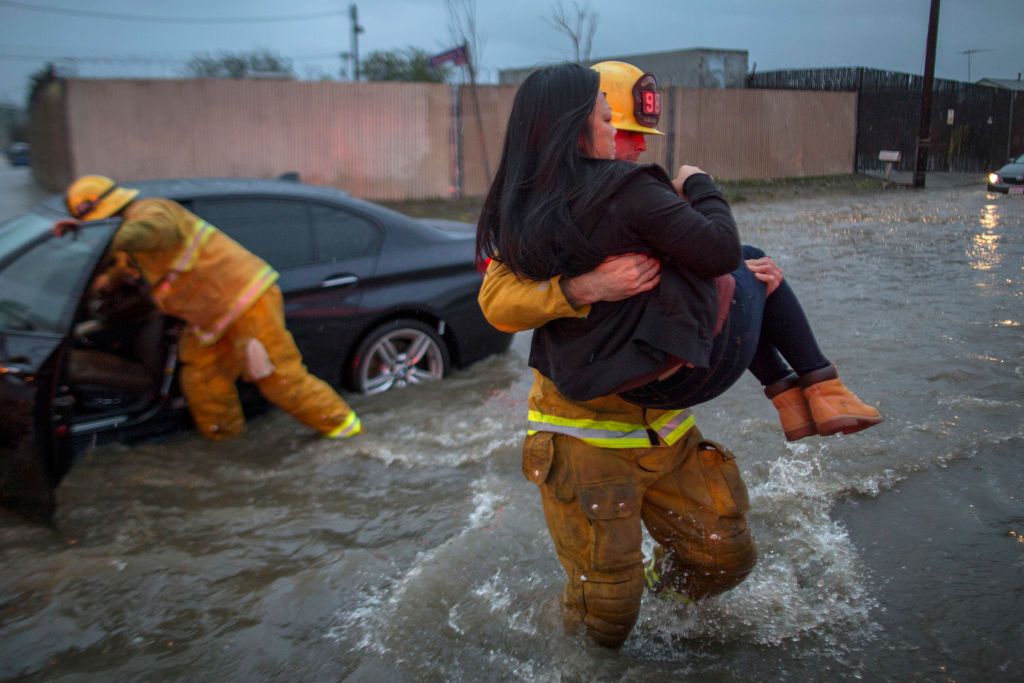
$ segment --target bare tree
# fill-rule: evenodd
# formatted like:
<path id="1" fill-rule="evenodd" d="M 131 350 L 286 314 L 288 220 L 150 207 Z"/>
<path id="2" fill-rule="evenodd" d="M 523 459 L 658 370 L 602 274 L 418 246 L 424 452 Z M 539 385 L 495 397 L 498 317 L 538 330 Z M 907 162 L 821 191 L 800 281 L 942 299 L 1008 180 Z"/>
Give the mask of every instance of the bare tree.
<path id="1" fill-rule="evenodd" d="M 574 0 L 572 12 L 566 8 L 560 0 L 552 9 L 552 16 L 546 20 L 555 30 L 566 35 L 572 43 L 576 62 L 581 63 L 589 62 L 593 39 L 597 27 L 598 15 L 590 6 L 588 2 L 581 3 Z"/>
<path id="2" fill-rule="evenodd" d="M 482 56 L 486 43 L 486 36 L 478 32 L 476 17 L 476 0 L 446 0 L 446 6 L 448 21 L 448 28 L 451 40 L 456 46 L 466 46 L 468 53 L 467 57 L 469 68 L 475 76 L 482 61 Z"/>
<path id="3" fill-rule="evenodd" d="M 485 174 L 489 185 L 492 178 L 484 131 L 476 76 L 478 67 L 482 60 L 482 54 L 486 38 L 478 32 L 476 18 L 476 0 L 446 0 L 448 19 L 448 26 L 451 38 L 454 43 L 465 47 L 467 52 L 467 64 L 470 80 L 470 86 L 474 112 L 478 133 L 478 142 Z"/>

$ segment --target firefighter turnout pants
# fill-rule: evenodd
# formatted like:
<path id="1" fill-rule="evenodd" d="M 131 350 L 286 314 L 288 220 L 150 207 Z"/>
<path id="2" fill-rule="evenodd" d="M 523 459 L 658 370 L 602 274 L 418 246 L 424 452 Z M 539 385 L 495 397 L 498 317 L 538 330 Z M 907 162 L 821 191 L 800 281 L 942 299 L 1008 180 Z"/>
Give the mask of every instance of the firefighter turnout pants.
<path id="1" fill-rule="evenodd" d="M 539 432 L 526 437 L 523 460 L 523 474 L 539 486 L 547 525 L 567 580 L 562 597 L 566 626 L 573 631 L 582 624 L 597 643 L 616 648 L 626 640 L 637 619 L 645 584 L 641 546 L 642 522 L 659 545 L 655 554 L 662 585 L 696 600 L 737 586 L 752 571 L 757 559 L 756 546 L 744 518 L 749 506 L 747 492 L 732 454 L 719 444 L 704 440 L 696 426 L 673 446 L 636 449 L 603 449 L 562 434 Z"/>
<path id="2" fill-rule="evenodd" d="M 236 386 L 239 378 L 255 383 L 263 396 L 302 423 L 323 434 L 329 434 L 354 417 L 352 410 L 328 384 L 310 374 L 303 364 L 301 355 L 285 325 L 282 294 L 275 284 L 232 324 L 216 343 L 204 347 L 188 329 L 182 336 L 179 354 L 182 365 L 180 378 L 181 386 L 197 428 L 206 437 L 217 440 L 237 435 L 244 429 L 244 418 Z"/>

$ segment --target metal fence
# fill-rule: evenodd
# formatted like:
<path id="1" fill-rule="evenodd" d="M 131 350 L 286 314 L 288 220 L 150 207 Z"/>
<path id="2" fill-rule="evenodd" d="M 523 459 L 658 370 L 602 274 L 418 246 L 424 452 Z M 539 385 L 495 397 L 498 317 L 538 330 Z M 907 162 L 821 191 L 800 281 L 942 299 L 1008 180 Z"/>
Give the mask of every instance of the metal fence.
<path id="1" fill-rule="evenodd" d="M 760 179 L 835 175 L 852 173 L 856 132 L 855 97 L 847 93 L 785 92 L 766 90 L 670 88 L 663 93 L 663 113 L 659 127 L 665 136 L 647 136 L 648 149 L 642 160 L 661 165 L 672 171 L 682 163 L 697 165 L 721 179 Z M 483 128 L 489 132 L 481 145 L 471 92 L 465 90 L 461 99 L 462 136 L 466 195 L 484 194 L 488 184 L 485 178 L 481 149 L 485 149 L 491 172 L 496 167 L 516 86 L 480 88 L 480 94 Z"/>
<path id="2" fill-rule="evenodd" d="M 452 131 L 450 88 L 444 85 L 417 83 L 336 83 L 194 79 L 186 80 L 70 80 L 58 82 L 63 95 L 39 99 L 32 114 L 33 148 L 53 149 L 46 157 L 57 165 L 37 169 L 36 177 L 54 191 L 82 173 L 98 173 L 121 179 L 169 178 L 191 176 L 236 176 L 273 177 L 296 170 L 306 182 L 342 188 L 354 195 L 376 199 L 400 199 L 448 196 L 451 184 L 450 136 Z"/>
<path id="3" fill-rule="evenodd" d="M 664 163 L 670 168 L 682 163 L 694 164 L 721 179 L 761 179 L 849 174 L 853 171 L 856 132 L 855 97 L 848 93 L 787 92 L 768 90 L 721 89 L 672 89 Z"/>
<path id="4" fill-rule="evenodd" d="M 298 172 L 306 182 L 337 187 L 366 199 L 387 200 L 485 195 L 498 163 L 515 86 L 480 86 L 476 88 L 420 83 L 357 83 L 194 79 L 182 80 L 69 80 L 55 80 L 34 101 L 30 127 L 37 179 L 55 191 L 82 173 L 99 173 L 122 179 L 162 178 L 211 175 L 273 177 L 288 171 Z M 649 136 L 648 160 L 670 168 L 681 163 L 694 163 L 722 179 L 770 178 L 851 173 L 856 135 L 854 94 L 673 88 L 665 93 L 664 137 Z"/>
<path id="5" fill-rule="evenodd" d="M 457 139 L 459 148 L 461 187 L 462 194 L 469 197 L 485 195 L 498 165 L 512 105 L 518 86 L 478 86 L 475 94 L 471 87 L 461 87 L 458 92 L 460 133 Z M 477 113 L 477 104 L 479 104 L 479 117 Z"/>
<path id="6" fill-rule="evenodd" d="M 839 68 L 777 71 L 749 75 L 747 88 L 814 91 L 847 91 L 855 93 L 857 98 L 857 131 L 856 170 L 880 169 L 883 164 L 877 157 L 881 150 L 901 151 L 905 167 L 910 168 L 916 155 L 923 77 L 909 74 L 864 68 Z M 1024 98 L 1013 91 L 936 78 L 933 90 L 931 132 L 927 171 L 981 172 L 1002 165 L 1009 156 L 1024 151 Z"/>

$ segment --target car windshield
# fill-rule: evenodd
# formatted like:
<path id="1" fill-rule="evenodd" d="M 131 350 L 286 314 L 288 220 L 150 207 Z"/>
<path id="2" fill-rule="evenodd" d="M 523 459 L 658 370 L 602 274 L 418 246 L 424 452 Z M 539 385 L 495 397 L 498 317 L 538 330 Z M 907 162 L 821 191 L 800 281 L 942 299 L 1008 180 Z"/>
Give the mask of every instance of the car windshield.
<path id="1" fill-rule="evenodd" d="M 0 226 L 0 259 L 28 246 L 25 251 L 6 264 L 0 272 L 0 331 L 31 331 L 63 334 L 63 321 L 70 306 L 76 304 L 86 271 L 95 264 L 99 252 L 105 248 L 114 227 L 99 225 L 84 229 L 76 237 L 46 238 L 32 245 L 33 239 L 40 239 L 39 220 L 51 223 L 40 216 L 27 216 Z"/>
<path id="2" fill-rule="evenodd" d="M 1014 163 L 1019 164 L 1024 164 L 1024 154 L 1023 154 L 1017 158 Z"/>

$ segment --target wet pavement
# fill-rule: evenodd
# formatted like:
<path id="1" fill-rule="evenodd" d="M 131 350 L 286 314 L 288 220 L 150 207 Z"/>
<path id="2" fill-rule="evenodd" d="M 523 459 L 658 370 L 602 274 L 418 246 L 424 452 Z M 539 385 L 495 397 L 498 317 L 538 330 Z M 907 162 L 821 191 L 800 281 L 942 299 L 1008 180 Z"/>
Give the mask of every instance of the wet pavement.
<path id="1" fill-rule="evenodd" d="M 925 190 L 944 190 L 958 188 L 980 188 L 984 190 L 986 186 L 986 174 L 982 173 L 944 172 L 940 173 L 925 173 Z M 890 186 L 910 189 L 913 188 L 913 171 L 905 170 L 893 170 L 889 176 L 886 186 Z M 880 181 L 884 179 L 884 171 L 870 171 L 865 174 L 877 177 Z"/>
<path id="2" fill-rule="evenodd" d="M 0 221 L 5 221 L 27 210 L 35 203 L 51 194 L 35 182 L 28 167 L 10 167 L 5 160 L 0 159 Z"/>
<path id="3" fill-rule="evenodd" d="M 190 432 L 134 446 L 110 445 L 93 450 L 58 489 L 60 508 L 55 531 L 0 516 L 0 678 L 19 681 L 200 680 L 250 681 L 705 680 L 1017 681 L 1024 678 L 1024 336 L 1024 199 L 985 193 L 983 186 L 935 187 L 923 191 L 740 205 L 736 212 L 745 239 L 776 257 L 803 303 L 825 351 L 851 387 L 885 413 L 885 424 L 860 434 L 787 444 L 752 377 L 695 411 L 703 432 L 734 450 L 751 492 L 751 524 L 762 552 L 758 567 L 742 586 L 718 598 L 688 608 L 646 598 L 638 627 L 621 652 L 608 652 L 560 631 L 557 599 L 563 577 L 546 532 L 536 490 L 518 471 L 530 375 L 524 361 L 529 336 L 518 336 L 512 350 L 437 383 L 374 397 L 349 396 L 363 419 L 364 435 L 341 443 L 320 440 L 277 411 L 252 420 L 243 438 L 212 445 Z M 17 210 L 28 181 L 1 171 L 0 219 Z"/>

